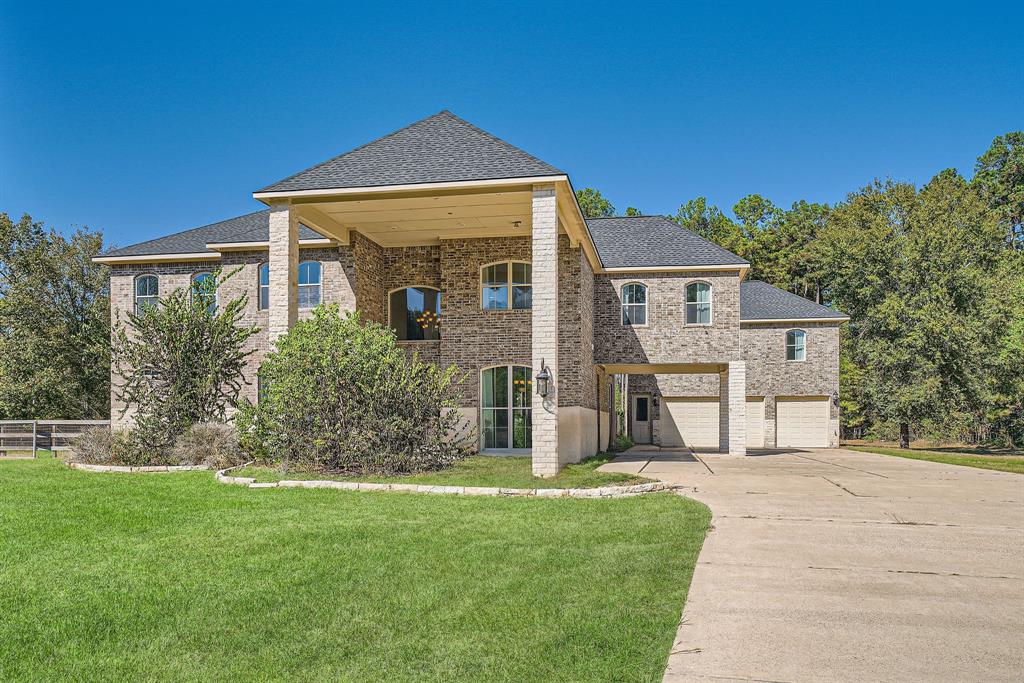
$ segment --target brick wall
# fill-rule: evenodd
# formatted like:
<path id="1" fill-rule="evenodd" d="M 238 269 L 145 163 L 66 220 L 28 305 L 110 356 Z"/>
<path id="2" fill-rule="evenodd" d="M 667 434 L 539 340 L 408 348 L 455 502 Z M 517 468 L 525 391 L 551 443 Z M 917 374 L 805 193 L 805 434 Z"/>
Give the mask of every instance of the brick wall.
<path id="1" fill-rule="evenodd" d="M 594 296 L 594 326 L 595 360 L 599 363 L 667 363 L 726 362 L 739 359 L 739 278 L 737 272 L 721 271 L 658 274 L 644 273 L 635 277 L 595 275 Z M 712 287 L 712 325 L 688 325 L 684 323 L 685 287 L 695 281 L 708 282 Z M 621 324 L 621 287 L 632 282 L 644 284 L 648 289 L 647 325 L 643 326 L 625 326 Z"/>

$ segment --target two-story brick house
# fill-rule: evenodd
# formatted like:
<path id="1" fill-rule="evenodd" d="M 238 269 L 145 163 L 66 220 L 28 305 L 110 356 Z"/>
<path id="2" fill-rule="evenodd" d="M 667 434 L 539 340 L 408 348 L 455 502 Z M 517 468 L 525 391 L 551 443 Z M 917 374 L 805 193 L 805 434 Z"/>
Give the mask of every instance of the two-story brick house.
<path id="1" fill-rule="evenodd" d="M 605 447 L 610 433 L 611 375 L 629 376 L 629 430 L 636 441 L 744 453 L 747 447 L 838 445 L 838 355 L 841 314 L 760 282 L 745 281 L 748 262 L 659 216 L 584 219 L 567 174 L 445 111 L 252 193 L 268 209 L 109 252 L 96 260 L 111 264 L 112 315 L 148 303 L 217 269 L 242 269 L 223 285 L 222 296 L 248 295 L 247 321 L 260 326 L 247 374 L 249 399 L 257 400 L 257 368 L 276 339 L 317 304 L 330 302 L 392 327 L 401 345 L 436 363 L 454 364 L 469 374 L 462 400 L 463 419 L 478 428 L 482 453 L 532 453 L 535 474 L 548 475 Z M 115 423 L 125 418 L 115 395 L 111 406 Z"/>

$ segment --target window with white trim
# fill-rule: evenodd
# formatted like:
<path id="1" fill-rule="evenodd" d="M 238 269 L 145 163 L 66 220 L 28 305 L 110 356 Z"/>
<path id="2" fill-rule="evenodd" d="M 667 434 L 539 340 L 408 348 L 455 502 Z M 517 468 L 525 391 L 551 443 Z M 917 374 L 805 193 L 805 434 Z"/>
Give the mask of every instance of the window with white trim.
<path id="1" fill-rule="evenodd" d="M 316 308 L 321 302 L 321 263 L 316 261 L 306 261 L 299 264 L 298 279 L 298 308 L 303 309 Z"/>
<path id="2" fill-rule="evenodd" d="M 159 298 L 159 283 L 157 275 L 139 275 L 135 281 L 135 311 L 137 315 L 141 315 L 144 309 L 151 306 L 156 306 Z"/>
<path id="3" fill-rule="evenodd" d="M 208 299 L 207 306 L 208 313 L 215 314 L 217 307 L 217 296 L 216 287 L 213 280 L 213 274 L 208 272 L 193 275 L 191 294 L 193 299 L 200 297 Z M 203 284 L 209 282 L 211 284 Z"/>
<path id="4" fill-rule="evenodd" d="M 647 287 L 639 283 L 631 283 L 623 286 L 621 294 L 622 308 L 621 320 L 623 325 L 629 326 L 638 325 L 647 325 Z"/>
<path id="5" fill-rule="evenodd" d="M 802 330 L 789 330 L 786 334 L 786 359 L 789 361 L 804 361 L 806 356 L 806 333 Z"/>
<path id="6" fill-rule="evenodd" d="M 685 324 L 704 325 L 710 325 L 712 321 L 712 302 L 711 285 L 703 282 L 695 282 L 687 285 L 685 292 Z"/>
<path id="7" fill-rule="evenodd" d="M 399 341 L 427 341 L 440 339 L 441 291 L 435 288 L 415 286 L 394 290 L 389 295 L 389 324 Z"/>
<path id="8" fill-rule="evenodd" d="M 260 264 L 258 275 L 258 310 L 269 310 L 270 276 L 270 268 L 269 263 Z"/>
<path id="9" fill-rule="evenodd" d="M 531 369 L 525 366 L 509 365 L 484 369 L 481 374 L 481 443 L 483 449 L 531 449 L 532 438 L 532 394 L 533 382 Z"/>
<path id="10" fill-rule="evenodd" d="M 530 263 L 519 261 L 507 261 L 485 265 L 481 270 L 481 305 L 484 310 L 516 309 L 532 309 L 532 267 Z"/>

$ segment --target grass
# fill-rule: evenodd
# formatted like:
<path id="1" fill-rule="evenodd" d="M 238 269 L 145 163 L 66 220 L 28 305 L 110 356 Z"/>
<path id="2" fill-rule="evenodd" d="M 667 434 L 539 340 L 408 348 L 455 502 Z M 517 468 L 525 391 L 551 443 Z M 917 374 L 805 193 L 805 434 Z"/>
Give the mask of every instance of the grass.
<path id="1" fill-rule="evenodd" d="M 984 449 L 972 449 L 963 451 L 911 449 L 892 448 L 877 446 L 845 446 L 852 450 L 928 461 L 1015 473 L 1024 475 L 1024 455 L 986 455 Z"/>
<path id="2" fill-rule="evenodd" d="M 70 470 L 54 459 L 0 462 L 0 680 L 490 680 L 527 681 L 660 680 L 709 519 L 705 506 L 670 493 L 608 500 L 490 498 L 291 489 L 254 490 L 217 484 L 209 472 L 162 474 L 99 474 Z"/>
<path id="3" fill-rule="evenodd" d="M 347 476 L 318 473 L 284 472 L 274 468 L 252 466 L 231 472 L 233 476 L 255 477 L 258 482 L 269 482 L 287 479 L 326 479 L 342 481 L 385 482 L 439 485 L 517 488 L 590 488 L 612 485 L 625 485 L 650 481 L 645 478 L 629 474 L 597 471 L 597 468 L 611 460 L 615 454 L 601 454 L 576 464 L 568 465 L 557 476 L 550 478 L 539 478 L 532 475 L 530 458 L 519 456 L 473 456 L 444 471 L 432 473 L 392 477 L 372 476 Z"/>

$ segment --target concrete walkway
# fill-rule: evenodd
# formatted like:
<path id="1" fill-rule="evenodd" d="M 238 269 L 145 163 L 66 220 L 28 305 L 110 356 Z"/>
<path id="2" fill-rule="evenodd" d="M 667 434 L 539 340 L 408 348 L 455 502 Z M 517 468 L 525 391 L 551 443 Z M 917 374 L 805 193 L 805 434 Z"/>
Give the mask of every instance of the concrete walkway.
<path id="1" fill-rule="evenodd" d="M 694 487 L 685 493 L 708 504 L 713 512 L 713 527 L 702 549 L 664 681 L 987 681 L 1024 681 L 1024 476 L 843 450 L 791 451 L 737 457 L 669 452 L 626 453 L 604 467 Z"/>

